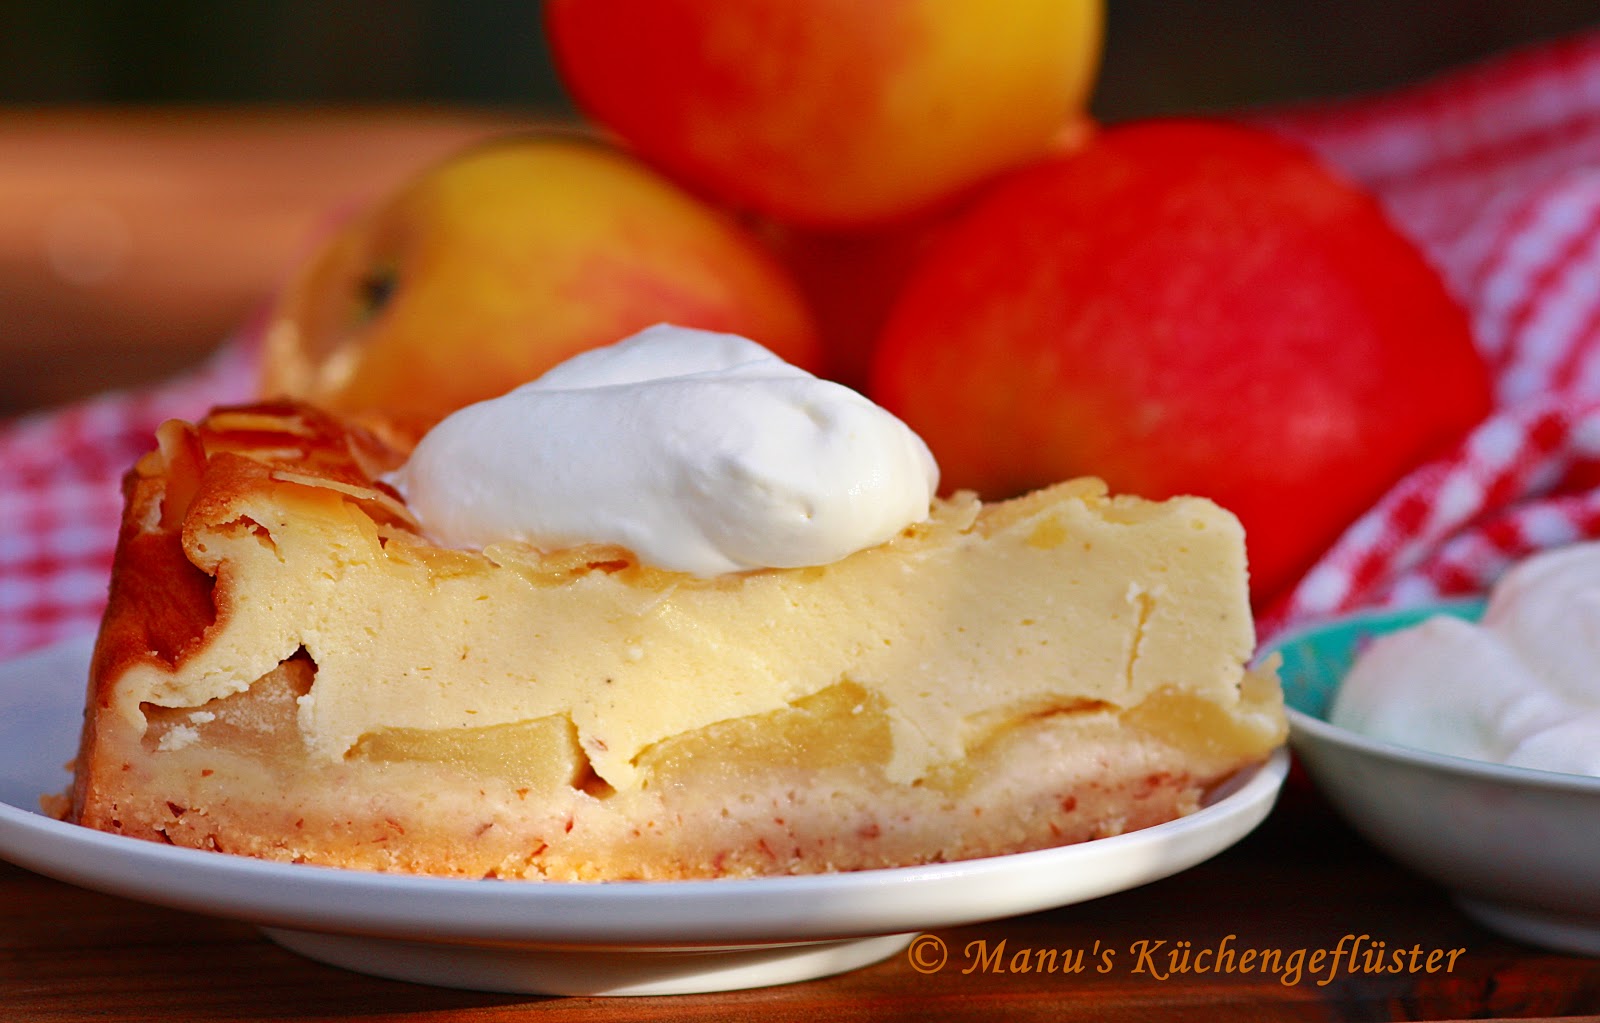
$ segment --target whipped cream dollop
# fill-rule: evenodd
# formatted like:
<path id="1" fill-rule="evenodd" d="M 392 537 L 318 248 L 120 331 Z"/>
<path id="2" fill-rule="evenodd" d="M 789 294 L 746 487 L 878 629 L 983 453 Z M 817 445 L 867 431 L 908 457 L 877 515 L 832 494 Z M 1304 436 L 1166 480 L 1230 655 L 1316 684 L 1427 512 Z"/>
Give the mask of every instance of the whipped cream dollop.
<path id="1" fill-rule="evenodd" d="M 1424 750 L 1510 765 L 1600 777 L 1600 542 L 1562 547 L 1531 557 L 1510 570 L 1493 589 L 1480 624 L 1442 615 L 1371 642 L 1341 685 L 1329 714 L 1330 722 L 1373 737 Z"/>
<path id="2" fill-rule="evenodd" d="M 654 567 L 706 576 L 755 569 L 823 565 L 886 541 L 912 523 L 927 519 L 939 472 L 928 447 L 904 423 L 854 390 L 817 378 L 744 337 L 662 324 L 612 345 L 583 353 L 501 397 L 462 408 L 425 434 L 406 463 L 389 477 L 431 538 L 450 547 L 476 548 L 514 539 L 548 551 L 592 542 L 621 545 Z"/>

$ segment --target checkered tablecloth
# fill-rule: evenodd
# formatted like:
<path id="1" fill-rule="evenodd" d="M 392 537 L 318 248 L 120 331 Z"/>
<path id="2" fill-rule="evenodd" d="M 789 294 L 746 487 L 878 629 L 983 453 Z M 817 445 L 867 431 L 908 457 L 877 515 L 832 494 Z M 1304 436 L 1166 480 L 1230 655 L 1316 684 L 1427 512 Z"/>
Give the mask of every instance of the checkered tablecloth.
<path id="1" fill-rule="evenodd" d="M 1456 450 L 1410 474 L 1353 525 L 1284 599 L 1262 617 L 1264 635 L 1291 624 L 1363 606 L 1393 606 L 1482 591 L 1512 562 L 1538 549 L 1600 536 L 1600 131 L 1600 31 L 1516 52 L 1396 93 L 1261 116 L 1258 122 L 1302 141 L 1380 198 L 1397 224 L 1429 255 L 1471 315 L 1476 340 L 1494 372 L 1497 408 Z"/>
<path id="2" fill-rule="evenodd" d="M 96 629 L 106 599 L 110 566 L 122 510 L 120 480 L 137 458 L 153 447 L 153 430 L 167 418 L 197 419 L 215 404 L 241 400 L 252 394 L 257 376 L 254 344 L 231 340 L 200 369 L 150 389 L 107 394 L 67 408 L 25 417 L 0 426 L 0 659 Z"/>
<path id="3" fill-rule="evenodd" d="M 1381 199 L 1397 223 L 1431 257 L 1470 311 L 1479 344 L 1496 372 L 1498 408 L 1455 451 L 1413 472 L 1354 524 L 1281 603 L 1261 615 L 1263 636 L 1297 622 L 1365 605 L 1394 605 L 1483 590 L 1510 562 L 1542 548 L 1600 535 L 1600 32 L 1519 51 L 1394 93 L 1256 114 L 1245 118 L 1300 140 Z M 201 370 L 151 389 L 111 395 L 0 426 L 0 659 L 94 629 L 99 619 L 120 511 L 119 480 L 165 417 L 198 417 L 211 405 L 248 397 L 255 377 L 250 344 L 235 341 Z"/>

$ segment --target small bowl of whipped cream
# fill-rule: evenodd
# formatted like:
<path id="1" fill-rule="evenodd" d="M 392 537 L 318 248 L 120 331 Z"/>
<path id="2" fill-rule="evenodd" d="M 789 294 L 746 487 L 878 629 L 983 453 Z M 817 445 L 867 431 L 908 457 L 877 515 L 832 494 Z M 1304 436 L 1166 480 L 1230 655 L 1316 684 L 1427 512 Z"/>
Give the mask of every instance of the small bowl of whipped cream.
<path id="1" fill-rule="evenodd" d="M 1262 656 L 1279 655 L 1293 748 L 1314 782 L 1353 827 L 1401 864 L 1447 887 L 1466 914 L 1507 937 L 1558 950 L 1600 956 L 1600 543 L 1585 543 L 1535 555 L 1507 572 L 1487 598 L 1360 612 L 1282 634 L 1264 647 Z"/>

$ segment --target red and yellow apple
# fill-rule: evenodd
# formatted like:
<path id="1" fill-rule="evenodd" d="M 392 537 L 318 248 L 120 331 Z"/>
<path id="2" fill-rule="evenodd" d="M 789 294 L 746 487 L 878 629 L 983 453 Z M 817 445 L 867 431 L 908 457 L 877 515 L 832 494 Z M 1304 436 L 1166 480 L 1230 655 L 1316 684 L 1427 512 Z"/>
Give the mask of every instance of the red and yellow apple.
<path id="1" fill-rule="evenodd" d="M 1081 150 L 1015 172 L 998 182 L 944 231 L 908 279 L 876 350 L 870 393 L 922 434 L 940 461 L 945 485 L 999 498 L 1075 475 L 1100 475 L 1113 489 L 1156 498 L 1185 492 L 1210 497 L 1236 513 L 1246 528 L 1254 597 L 1262 604 L 1286 587 L 1400 476 L 1468 430 L 1489 409 L 1489 381 L 1462 310 L 1415 247 L 1394 229 L 1371 196 L 1336 177 L 1307 152 L 1263 132 L 1205 119 L 1139 122 L 1106 129 Z"/>
<path id="2" fill-rule="evenodd" d="M 580 107 L 655 164 L 712 195 L 786 222 L 812 227 L 839 228 L 886 221 L 926 209 L 1005 169 L 1040 156 L 1065 124 L 1082 115 L 1097 71 L 1103 31 L 1101 0 L 741 0 L 546 0 L 546 25 L 558 72 Z"/>
<path id="3" fill-rule="evenodd" d="M 463 151 L 428 169 L 333 235 L 289 283 L 272 313 L 266 333 L 264 394 L 301 397 L 336 411 L 383 420 L 403 435 L 416 436 L 454 409 L 507 391 L 580 351 L 615 341 L 657 322 L 741 333 L 806 368 L 821 364 L 815 328 L 796 286 L 763 242 L 729 215 L 684 191 L 635 159 L 599 142 L 556 135 L 510 137 Z"/>

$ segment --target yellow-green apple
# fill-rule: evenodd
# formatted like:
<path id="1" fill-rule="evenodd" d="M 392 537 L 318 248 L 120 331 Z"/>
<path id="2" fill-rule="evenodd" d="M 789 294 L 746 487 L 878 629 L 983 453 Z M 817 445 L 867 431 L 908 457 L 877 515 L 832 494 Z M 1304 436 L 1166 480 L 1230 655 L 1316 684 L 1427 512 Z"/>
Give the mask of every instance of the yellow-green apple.
<path id="1" fill-rule="evenodd" d="M 382 419 L 402 435 L 416 436 L 455 408 L 508 391 L 572 355 L 661 322 L 744 334 L 803 367 L 819 368 L 820 352 L 811 317 L 794 283 L 763 242 L 736 220 L 608 144 L 558 134 L 507 137 L 451 155 L 337 231 L 286 286 L 267 327 L 263 392 L 305 398 L 332 410 Z"/>
<path id="2" fill-rule="evenodd" d="M 546 0 L 546 25 L 558 72 L 578 105 L 653 162 L 707 192 L 785 222 L 836 229 L 886 221 L 927 208 L 1000 171 L 1040 156 L 1063 125 L 1082 114 L 1097 71 L 1103 32 L 1102 0 L 738 0 Z"/>
<path id="3" fill-rule="evenodd" d="M 1246 528 L 1254 599 L 1264 605 L 1289 584 L 1400 476 L 1465 433 L 1490 407 L 1489 381 L 1463 311 L 1413 244 L 1394 229 L 1372 196 L 1335 176 L 1306 151 L 1261 131 L 1206 119 L 1152 120 L 1108 128 L 1078 152 L 1022 169 L 995 183 L 932 244 L 890 315 L 871 370 L 870 392 L 922 434 L 940 461 L 945 485 L 999 497 L 1074 475 L 1100 475 L 1113 489 L 1156 498 L 1187 492 L 1212 498 L 1235 512 Z"/>

